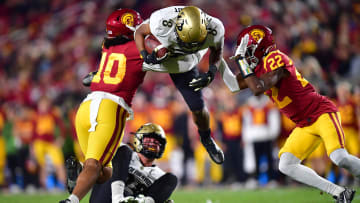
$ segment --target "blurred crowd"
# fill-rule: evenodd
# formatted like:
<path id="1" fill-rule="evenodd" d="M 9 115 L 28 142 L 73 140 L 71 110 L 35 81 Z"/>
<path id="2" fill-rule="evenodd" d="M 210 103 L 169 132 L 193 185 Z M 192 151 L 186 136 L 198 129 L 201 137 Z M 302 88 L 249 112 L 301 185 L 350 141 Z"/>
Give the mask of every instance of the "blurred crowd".
<path id="1" fill-rule="evenodd" d="M 102 41 L 105 36 L 105 20 L 112 11 L 118 8 L 132 8 L 138 11 L 144 19 L 148 18 L 154 10 L 173 5 L 194 5 L 222 21 L 226 29 L 225 38 L 224 57 L 236 75 L 238 72 L 234 63 L 228 59 L 234 52 L 238 33 L 245 27 L 252 24 L 262 24 L 268 26 L 273 30 L 278 48 L 291 57 L 299 71 L 323 94 L 329 97 L 338 104 L 344 127 L 349 128 L 347 135 L 352 142 L 348 145 L 350 153 L 360 156 L 359 143 L 360 69 L 360 1 L 326 0 L 297 0 L 281 1 L 271 0 L 231 1 L 213 0 L 150 0 L 95 0 L 91 1 L 71 0 L 0 0 L 0 180 L 1 190 L 13 192 L 24 190 L 32 192 L 39 188 L 50 191 L 63 190 L 65 181 L 64 160 L 72 154 L 83 160 L 76 138 L 73 121 L 77 107 L 89 90 L 81 84 L 82 78 L 89 72 L 97 69 L 99 61 Z M 277 170 L 277 151 L 294 127 L 293 123 L 280 114 L 266 97 L 254 97 L 247 91 L 242 91 L 238 94 L 231 94 L 219 76 L 209 87 L 203 90 L 203 95 L 211 114 L 211 123 L 214 137 L 225 151 L 225 163 L 221 166 L 212 163 L 199 141 L 197 132 L 184 101 L 175 88 L 167 74 L 159 73 L 147 73 L 143 84 L 134 99 L 133 104 L 135 119 L 127 123 L 126 132 L 123 142 L 131 142 L 130 132 L 134 132 L 138 127 L 147 122 L 154 122 L 161 125 L 166 132 L 168 141 L 167 148 L 164 156 L 158 163 L 164 170 L 171 171 L 179 177 L 181 185 L 223 185 L 244 186 L 250 188 L 290 183 Z M 345 183 L 353 180 L 345 172 L 337 170 L 324 156 L 326 155 L 321 147 L 306 162 L 319 173 L 326 176 L 332 181 Z M 198 66 L 204 71 L 208 66 L 207 55 Z"/>

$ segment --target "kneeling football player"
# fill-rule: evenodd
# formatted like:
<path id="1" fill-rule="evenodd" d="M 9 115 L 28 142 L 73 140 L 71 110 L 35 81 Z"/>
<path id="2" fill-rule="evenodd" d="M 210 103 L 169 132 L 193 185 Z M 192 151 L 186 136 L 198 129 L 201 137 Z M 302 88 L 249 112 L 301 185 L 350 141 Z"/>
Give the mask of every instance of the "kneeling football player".
<path id="1" fill-rule="evenodd" d="M 127 145 L 121 145 L 118 149 L 114 158 L 112 161 L 113 167 L 113 173 L 112 178 L 103 184 L 96 184 L 93 188 L 90 199 L 90 203 L 95 203 L 99 202 L 106 203 L 132 202 L 153 203 L 162 203 L 167 201 L 167 200 L 175 189 L 177 184 L 177 177 L 171 173 L 167 173 L 165 172 L 154 164 L 155 159 L 161 158 L 166 146 L 166 139 L 165 134 L 161 126 L 152 123 L 148 123 L 141 126 L 134 134 L 134 142 L 133 144 L 134 150 Z"/>

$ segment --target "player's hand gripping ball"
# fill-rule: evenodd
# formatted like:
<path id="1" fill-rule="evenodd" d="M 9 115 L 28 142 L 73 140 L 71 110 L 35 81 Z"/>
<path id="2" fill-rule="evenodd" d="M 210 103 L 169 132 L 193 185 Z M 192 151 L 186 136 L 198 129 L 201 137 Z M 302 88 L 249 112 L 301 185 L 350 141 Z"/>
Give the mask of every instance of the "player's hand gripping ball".
<path id="1" fill-rule="evenodd" d="M 147 35 L 145 39 L 145 49 L 147 53 L 145 58 L 143 55 L 143 57 L 145 62 L 155 64 L 160 63 L 164 60 L 169 56 L 169 52 L 167 48 L 162 45 L 153 35 Z"/>

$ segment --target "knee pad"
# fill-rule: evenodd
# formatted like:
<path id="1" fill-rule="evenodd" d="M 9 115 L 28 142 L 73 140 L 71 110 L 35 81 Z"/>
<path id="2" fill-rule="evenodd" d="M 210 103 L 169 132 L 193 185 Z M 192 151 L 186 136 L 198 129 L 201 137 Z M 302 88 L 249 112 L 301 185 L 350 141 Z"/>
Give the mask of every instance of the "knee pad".
<path id="1" fill-rule="evenodd" d="M 301 163 L 301 160 L 296 157 L 292 154 L 288 152 L 286 152 L 281 155 L 279 163 L 279 169 L 282 173 L 287 174 L 292 170 L 292 166 L 296 165 Z"/>

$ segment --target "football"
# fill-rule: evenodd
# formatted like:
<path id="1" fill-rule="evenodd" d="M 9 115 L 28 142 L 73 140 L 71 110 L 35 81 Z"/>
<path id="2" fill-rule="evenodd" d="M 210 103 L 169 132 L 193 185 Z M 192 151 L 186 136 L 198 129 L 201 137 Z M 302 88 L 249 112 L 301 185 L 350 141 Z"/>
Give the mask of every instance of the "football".
<path id="1" fill-rule="evenodd" d="M 145 47 L 146 51 L 150 54 L 154 51 L 156 52 L 156 57 L 161 60 L 165 59 L 168 55 L 168 49 L 161 44 L 156 38 L 156 37 L 152 35 L 149 35 L 145 37 Z"/>

